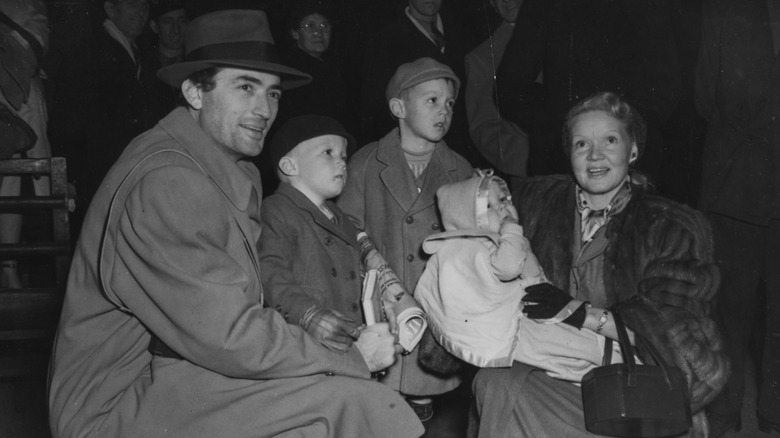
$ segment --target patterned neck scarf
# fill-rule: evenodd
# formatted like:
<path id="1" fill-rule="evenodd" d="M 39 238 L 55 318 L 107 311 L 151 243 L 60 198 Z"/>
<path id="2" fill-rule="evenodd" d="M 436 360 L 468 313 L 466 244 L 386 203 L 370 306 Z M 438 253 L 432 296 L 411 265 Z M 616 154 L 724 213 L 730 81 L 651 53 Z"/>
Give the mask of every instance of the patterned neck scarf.
<path id="1" fill-rule="evenodd" d="M 613 216 L 621 212 L 625 207 L 631 197 L 631 188 L 630 177 L 627 176 L 621 187 L 606 207 L 600 210 L 592 210 L 585 199 L 583 190 L 577 185 L 576 192 L 577 209 L 581 217 L 581 236 L 583 244 L 591 241 L 597 232 L 606 225 Z"/>

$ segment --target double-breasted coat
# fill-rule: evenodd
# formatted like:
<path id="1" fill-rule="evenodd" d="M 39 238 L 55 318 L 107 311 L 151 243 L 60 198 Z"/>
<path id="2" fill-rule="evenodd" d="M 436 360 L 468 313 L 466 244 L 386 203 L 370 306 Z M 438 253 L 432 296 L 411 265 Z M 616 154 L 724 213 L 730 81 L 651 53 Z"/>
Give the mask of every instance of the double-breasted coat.
<path id="1" fill-rule="evenodd" d="M 360 303 L 362 284 L 360 254 L 357 242 L 357 230 L 353 224 L 334 203 L 327 201 L 328 206 L 335 216 L 338 223 L 331 221 L 302 193 L 288 184 L 282 183 L 274 194 L 264 200 L 261 215 L 263 226 L 259 248 L 261 274 L 268 305 L 281 313 L 289 323 L 297 324 L 307 309 L 314 305 L 324 309 L 336 310 L 359 323 L 363 320 Z"/>
<path id="2" fill-rule="evenodd" d="M 349 179 L 337 202 L 341 208 L 354 222 L 358 229 L 366 231 L 410 294 L 412 294 L 429 258 L 422 248 L 422 244 L 426 237 L 443 230 L 441 216 L 436 204 L 435 196 L 437 189 L 443 185 L 463 180 L 472 176 L 473 170 L 468 162 L 450 149 L 443 141 L 437 144 L 426 170 L 425 180 L 419 192 L 414 177 L 401 149 L 398 127 L 378 141 L 365 146 L 356 152 L 350 160 L 348 166 Z M 418 348 L 388 369 L 384 382 L 405 394 L 416 395 L 429 395 L 443 393 L 455 388 L 461 382 L 457 376 L 445 378 L 423 371 L 417 364 Z"/>
<path id="3" fill-rule="evenodd" d="M 369 379 L 369 370 L 356 348 L 340 354 L 326 349 L 297 326 L 287 324 L 279 313 L 264 306 L 256 245 L 260 234 L 260 178 L 254 165 L 213 142 L 184 108 L 178 108 L 128 146 L 101 186 L 88 213 L 83 232 L 75 252 L 51 365 L 49 388 L 50 423 L 54 437 L 251 437 L 282 436 L 309 437 L 420 436 L 424 430 L 414 414 L 397 394 Z M 153 334 L 184 359 L 151 355 L 147 348 Z"/>

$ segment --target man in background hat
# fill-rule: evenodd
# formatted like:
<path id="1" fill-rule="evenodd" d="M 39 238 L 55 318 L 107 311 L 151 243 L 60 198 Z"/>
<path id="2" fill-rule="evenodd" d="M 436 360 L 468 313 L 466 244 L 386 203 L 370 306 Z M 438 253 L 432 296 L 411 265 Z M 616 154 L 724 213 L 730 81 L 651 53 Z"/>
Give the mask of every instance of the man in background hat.
<path id="1" fill-rule="evenodd" d="M 369 338 L 365 333 L 345 352 L 330 350 L 264 303 L 256 243 L 260 233 L 260 174 L 247 158 L 259 154 L 277 111 L 282 90 L 307 82 L 307 76 L 278 62 L 265 14 L 261 11 L 231 10 L 208 13 L 193 20 L 187 29 L 184 61 L 162 68 L 158 77 L 181 90 L 187 105 L 176 108 L 153 128 L 132 141 L 104 180 L 91 205 L 75 252 L 52 361 L 49 388 L 50 423 L 54 438 L 78 436 L 133 437 L 250 437 L 281 436 L 354 437 L 415 437 L 424 431 L 413 413 L 393 391 L 370 379 L 370 373 L 393 361 L 397 351 L 387 326 Z"/>
<path id="2" fill-rule="evenodd" d="M 154 120 L 159 120 L 177 105 L 178 90 L 158 79 L 156 73 L 161 68 L 181 61 L 184 54 L 184 36 L 188 20 L 184 0 L 152 0 L 149 18 L 149 26 L 156 40 L 155 44 L 147 45 L 141 52 L 141 81 L 148 90 L 151 108 L 151 113 Z"/>

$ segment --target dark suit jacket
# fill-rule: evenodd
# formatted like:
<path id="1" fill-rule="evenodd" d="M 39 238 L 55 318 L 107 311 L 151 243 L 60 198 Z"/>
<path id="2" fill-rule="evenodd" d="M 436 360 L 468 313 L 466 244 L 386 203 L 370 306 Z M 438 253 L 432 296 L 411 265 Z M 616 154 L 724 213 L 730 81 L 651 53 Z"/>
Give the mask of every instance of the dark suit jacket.
<path id="1" fill-rule="evenodd" d="M 774 51 L 769 13 L 766 0 L 745 0 L 738 2 L 719 0 L 706 0 L 703 6 L 702 39 L 696 81 L 697 110 L 709 123 L 703 154 L 701 209 L 756 224 L 766 224 L 769 218 L 780 219 L 780 173 L 777 168 L 780 161 L 780 123 L 776 119 L 780 106 L 780 58 Z"/>
<path id="2" fill-rule="evenodd" d="M 70 71 L 67 77 L 63 78 L 63 90 L 69 97 L 60 110 L 70 113 L 66 127 L 69 131 L 66 153 L 70 173 L 75 181 L 78 199 L 75 225 L 79 226 L 80 219 L 105 175 L 132 139 L 153 125 L 148 97 L 138 76 L 139 68 L 121 44 L 115 40 L 101 27 L 95 31 L 91 44 L 87 48 L 84 61 Z"/>
<path id="3" fill-rule="evenodd" d="M 641 112 L 648 123 L 648 127 L 657 137 L 660 124 L 670 116 L 679 98 L 681 82 L 677 52 L 672 25 L 671 9 L 666 0 L 645 0 L 630 2 L 613 2 L 609 0 L 528 0 L 523 3 L 515 30 L 507 46 L 497 73 L 498 107 L 504 117 L 527 130 L 531 140 L 529 171 L 531 175 L 570 172 L 569 160 L 562 151 L 560 134 L 565 115 L 576 102 L 597 92 L 610 91 L 621 95 Z M 648 147 L 639 165 L 658 166 L 654 154 L 662 151 L 660 143 L 655 147 Z M 542 71 L 544 84 L 540 86 L 535 81 Z"/>

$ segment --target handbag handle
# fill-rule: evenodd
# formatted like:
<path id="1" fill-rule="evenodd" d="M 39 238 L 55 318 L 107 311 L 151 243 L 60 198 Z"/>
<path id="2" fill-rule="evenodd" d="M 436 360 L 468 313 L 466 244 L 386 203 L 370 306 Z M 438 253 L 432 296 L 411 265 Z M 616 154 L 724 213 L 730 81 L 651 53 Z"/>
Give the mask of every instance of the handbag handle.
<path id="1" fill-rule="evenodd" d="M 636 381 L 636 364 L 633 353 L 633 348 L 630 343 L 626 327 L 618 313 L 610 309 L 618 336 L 618 341 L 621 345 L 621 354 L 628 371 L 627 381 L 629 386 L 634 386 Z M 664 377 L 669 388 L 673 389 L 674 385 L 670 375 L 668 365 L 654 346 L 642 336 L 638 333 L 634 332 L 635 338 L 638 344 L 642 344 L 648 351 L 653 359 L 663 371 Z M 609 365 L 611 361 L 613 340 L 610 338 L 606 338 L 603 360 L 603 366 Z"/>

